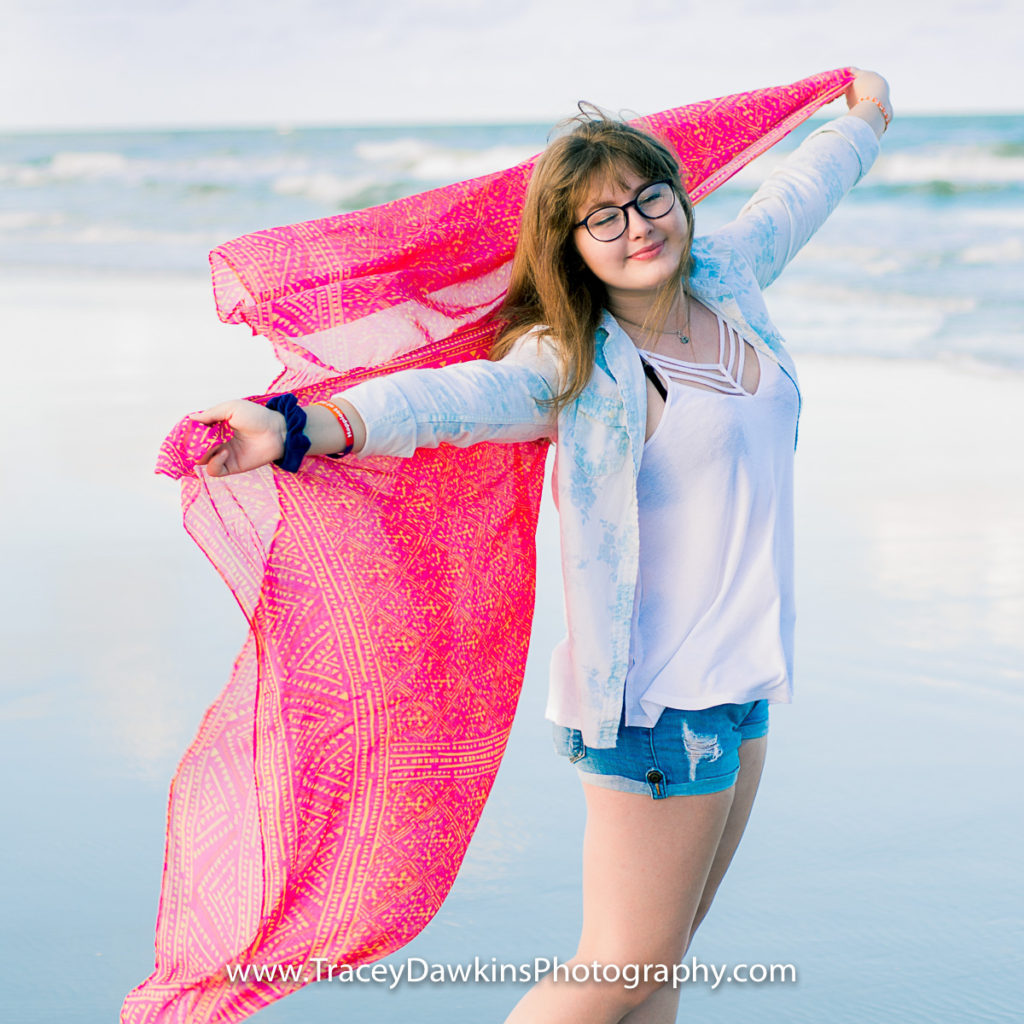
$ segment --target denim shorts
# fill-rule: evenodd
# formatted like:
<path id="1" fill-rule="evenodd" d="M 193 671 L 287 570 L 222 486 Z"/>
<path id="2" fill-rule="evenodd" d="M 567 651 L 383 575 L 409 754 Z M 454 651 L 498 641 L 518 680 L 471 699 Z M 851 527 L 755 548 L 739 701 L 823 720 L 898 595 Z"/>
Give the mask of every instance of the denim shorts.
<path id="1" fill-rule="evenodd" d="M 730 788 L 735 783 L 739 769 L 739 747 L 743 741 L 768 734 L 769 718 L 768 702 L 764 699 L 742 704 L 726 704 L 695 711 L 666 708 L 653 728 L 627 726 L 621 721 L 615 747 L 598 749 L 585 747 L 580 730 L 555 725 L 554 732 L 556 750 L 575 764 L 586 783 L 627 792 L 650 795 L 656 799 L 677 795 L 705 794 Z"/>

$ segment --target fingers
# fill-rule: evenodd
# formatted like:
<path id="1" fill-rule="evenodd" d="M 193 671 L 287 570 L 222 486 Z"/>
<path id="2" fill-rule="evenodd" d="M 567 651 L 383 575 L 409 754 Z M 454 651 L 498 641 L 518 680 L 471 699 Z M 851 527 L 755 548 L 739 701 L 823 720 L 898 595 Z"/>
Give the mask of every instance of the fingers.
<path id="1" fill-rule="evenodd" d="M 212 457 L 207 466 L 207 471 L 213 476 L 217 477 L 230 474 L 231 470 L 227 467 L 230 456 L 229 450 L 226 447 L 218 452 Z"/>
<path id="2" fill-rule="evenodd" d="M 214 477 L 226 475 L 232 471 L 228 469 L 228 460 L 230 456 L 229 444 L 223 443 L 214 446 L 207 450 L 196 463 L 196 467 L 205 466 L 207 474 Z M 200 412 L 190 413 L 188 418 L 196 422 L 206 425 L 210 425 L 229 421 L 236 403 L 230 401 L 221 403 Z"/>
<path id="3" fill-rule="evenodd" d="M 861 69 L 855 69 L 856 76 L 850 87 L 861 97 L 868 95 L 880 96 L 883 92 L 887 97 L 889 90 L 889 84 L 885 78 L 877 72 Z"/>
<path id="4" fill-rule="evenodd" d="M 281 439 L 274 432 L 275 420 L 284 421 L 280 413 L 271 413 L 259 404 L 243 400 L 232 400 L 189 415 L 191 421 L 205 425 L 226 428 L 221 435 L 230 434 L 230 438 L 208 448 L 196 462 L 196 468 L 205 467 L 207 475 L 214 477 L 246 472 L 266 464 L 274 459 L 275 439 L 280 447 Z"/>
<path id="5" fill-rule="evenodd" d="M 220 453 L 223 449 L 225 445 L 216 445 L 207 450 L 205 454 L 197 461 L 196 465 L 207 465 L 214 456 Z"/>
<path id="6" fill-rule="evenodd" d="M 214 477 L 229 475 L 233 470 L 229 468 L 230 451 L 225 444 L 209 449 L 197 463 L 197 467 L 205 466 L 207 475 Z"/>
<path id="7" fill-rule="evenodd" d="M 195 421 L 208 425 L 215 423 L 229 420 L 233 410 L 234 402 L 224 402 L 199 412 L 189 414 L 189 418 Z"/>

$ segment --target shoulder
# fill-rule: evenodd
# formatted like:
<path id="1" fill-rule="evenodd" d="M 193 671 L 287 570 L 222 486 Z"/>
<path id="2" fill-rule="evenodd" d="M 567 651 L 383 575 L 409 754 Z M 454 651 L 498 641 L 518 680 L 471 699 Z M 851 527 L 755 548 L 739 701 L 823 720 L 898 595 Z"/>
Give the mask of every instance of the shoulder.
<path id="1" fill-rule="evenodd" d="M 710 234 L 695 237 L 691 247 L 691 262 L 688 280 L 691 286 L 702 291 L 713 291 L 725 284 L 739 273 L 749 275 L 750 270 L 741 250 L 738 250 L 731 232 L 723 228 Z"/>
<path id="2" fill-rule="evenodd" d="M 515 339 L 507 353 L 498 360 L 502 364 L 520 366 L 540 374 L 552 385 L 552 390 L 557 392 L 557 385 L 563 375 L 559 347 L 549 328 L 544 325 L 536 325 Z"/>
<path id="3" fill-rule="evenodd" d="M 708 270 L 730 263 L 734 257 L 734 247 L 727 232 L 723 228 L 710 234 L 696 236 L 693 240 L 691 247 L 691 257 L 693 271 Z"/>

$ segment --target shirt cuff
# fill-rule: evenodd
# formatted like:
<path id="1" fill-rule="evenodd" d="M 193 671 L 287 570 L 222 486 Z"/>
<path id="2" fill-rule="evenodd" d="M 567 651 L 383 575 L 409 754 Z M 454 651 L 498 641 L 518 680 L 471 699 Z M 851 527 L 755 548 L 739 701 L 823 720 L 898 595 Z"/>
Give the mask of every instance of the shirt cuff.
<path id="1" fill-rule="evenodd" d="M 416 426 L 409 403 L 399 386 L 387 377 L 378 377 L 354 386 L 339 394 L 350 403 L 363 419 L 366 435 L 364 445 L 356 455 L 362 457 L 381 455 L 411 456 L 415 450 Z"/>

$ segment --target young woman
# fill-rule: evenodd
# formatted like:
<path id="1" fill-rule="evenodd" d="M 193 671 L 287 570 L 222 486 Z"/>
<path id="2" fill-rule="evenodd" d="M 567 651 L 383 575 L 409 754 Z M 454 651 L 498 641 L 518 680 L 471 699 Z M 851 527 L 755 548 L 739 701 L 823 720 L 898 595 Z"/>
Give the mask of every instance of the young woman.
<path id="1" fill-rule="evenodd" d="M 499 339 L 491 359 L 375 379 L 303 410 L 290 403 L 225 402 L 194 417 L 204 424 L 227 422 L 234 436 L 202 459 L 212 476 L 246 472 L 275 460 L 292 469 L 306 453 L 409 456 L 419 447 L 550 438 L 558 444 L 555 466 L 569 635 L 553 654 L 548 715 L 555 724 L 556 745 L 579 769 L 587 804 L 583 931 L 573 964 L 677 964 L 706 913 L 742 836 L 760 779 L 768 729 L 768 703 L 790 700 L 793 638 L 792 465 L 800 401 L 795 370 L 760 296 L 871 164 L 892 114 L 886 81 L 874 73 L 859 72 L 846 94 L 850 113 L 820 128 L 773 174 L 731 224 L 705 238 L 694 238 L 692 212 L 673 155 L 657 140 L 615 120 L 585 118 L 547 148 L 531 180 Z M 675 1020 L 678 992 L 653 972 L 635 988 L 593 981 L 566 984 L 545 979 L 526 994 L 508 1021 L 652 1024 Z"/>

